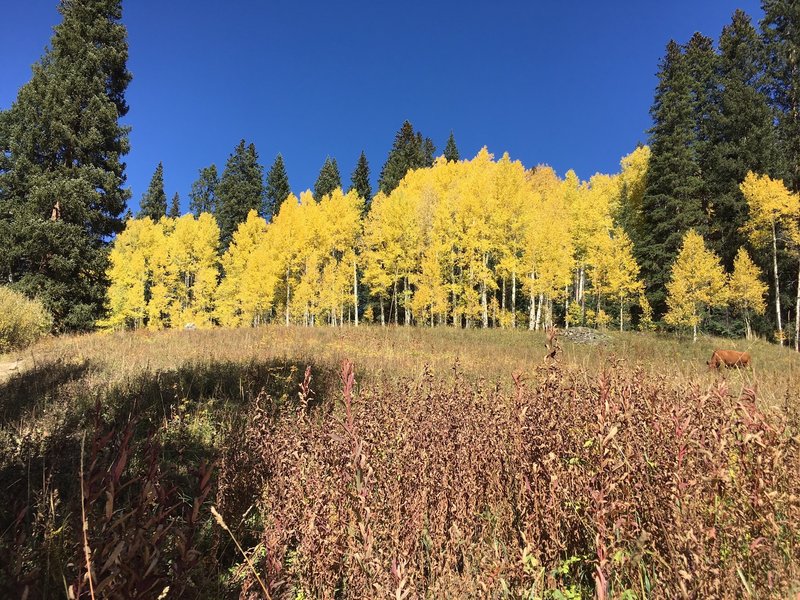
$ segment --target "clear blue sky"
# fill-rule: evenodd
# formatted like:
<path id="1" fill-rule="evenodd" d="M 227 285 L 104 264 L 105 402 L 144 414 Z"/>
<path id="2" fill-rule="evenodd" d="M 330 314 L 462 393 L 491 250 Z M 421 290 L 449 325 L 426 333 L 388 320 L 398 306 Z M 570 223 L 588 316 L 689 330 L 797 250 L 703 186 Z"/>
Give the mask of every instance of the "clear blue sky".
<path id="1" fill-rule="evenodd" d="M 683 44 L 697 30 L 716 39 L 736 7 L 744 9 L 756 21 L 762 16 L 758 0 L 582 1 L 543 2 L 402 1 L 308 2 L 287 0 L 210 2 L 202 0 L 125 1 L 123 19 L 129 34 L 129 67 L 134 77 L 127 93 L 132 151 L 127 157 L 128 183 L 132 190 L 131 208 L 135 211 L 158 161 L 164 161 L 166 195 L 179 191 L 184 211 L 188 206 L 188 191 L 200 168 L 215 162 L 220 170 L 239 139 L 254 142 L 266 172 L 278 152 L 284 155 L 292 189 L 297 192 L 312 186 L 327 154 L 336 158 L 346 184 L 361 150 L 366 150 L 374 184 L 397 129 L 405 118 L 433 140 L 440 154 L 452 128 L 462 155 L 471 157 L 485 144 L 498 158 L 505 150 L 528 166 L 547 162 L 561 174 L 572 167 L 583 180 L 597 172 L 617 172 L 619 159 L 647 137 L 657 64 L 670 37 Z M 59 18 L 56 0 L 4 1 L 0 23 L 0 109 L 10 107 L 20 86 L 30 78 L 30 67 L 41 55 Z"/>

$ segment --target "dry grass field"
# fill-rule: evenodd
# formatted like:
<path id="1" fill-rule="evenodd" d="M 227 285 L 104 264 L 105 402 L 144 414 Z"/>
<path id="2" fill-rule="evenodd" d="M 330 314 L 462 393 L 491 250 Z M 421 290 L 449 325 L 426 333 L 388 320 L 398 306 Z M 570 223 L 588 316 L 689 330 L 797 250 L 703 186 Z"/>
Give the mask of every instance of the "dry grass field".
<path id="1" fill-rule="evenodd" d="M 562 334 L 556 361 L 545 360 L 545 335 L 526 331 L 389 328 L 272 328 L 146 332 L 51 338 L 19 354 L 0 356 L 0 595 L 4 597 L 281 598 L 556 598 L 789 597 L 800 589 L 800 358 L 794 352 L 758 341 L 702 339 L 695 345 L 683 338 L 608 331 L 599 336 Z M 715 347 L 748 350 L 754 358 L 753 369 L 710 372 L 705 363 Z"/>

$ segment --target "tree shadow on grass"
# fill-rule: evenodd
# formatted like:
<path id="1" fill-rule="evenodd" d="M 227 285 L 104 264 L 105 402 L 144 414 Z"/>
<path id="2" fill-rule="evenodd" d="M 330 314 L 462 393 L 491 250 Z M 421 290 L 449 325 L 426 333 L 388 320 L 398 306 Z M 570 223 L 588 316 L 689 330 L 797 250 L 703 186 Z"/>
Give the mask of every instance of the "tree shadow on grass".
<path id="1" fill-rule="evenodd" d="M 60 360 L 55 362 L 38 365 L 14 375 L 4 383 L 0 384 L 0 428 L 24 418 L 29 413 L 37 409 L 44 403 L 57 398 L 61 389 L 66 385 L 84 378 L 91 369 L 92 364 L 88 361 L 77 363 L 68 363 Z"/>
<path id="2" fill-rule="evenodd" d="M 198 487 L 197 471 L 217 460 L 236 424 L 248 416 L 256 398 L 267 419 L 275 419 L 283 412 L 296 410 L 299 405 L 298 393 L 307 364 L 293 359 L 245 362 L 193 361 L 172 369 L 143 372 L 111 385 L 91 362 L 71 364 L 61 362 L 38 366 L 12 378 L 0 387 L 0 507 L 0 549 L 0 593 L 16 589 L 23 577 L 34 591 L 61 584 L 62 574 L 52 564 L 80 564 L 80 556 L 71 556 L 75 548 L 81 549 L 81 461 L 84 446 L 84 469 L 108 473 L 124 445 L 128 457 L 122 479 L 139 477 L 149 449 L 158 444 L 159 470 L 167 488 L 190 505 Z M 314 395 L 309 407 L 312 411 L 328 403 L 329 392 L 337 387 L 336 367 L 311 365 Z M 66 526 L 55 550 L 48 539 L 48 528 Z M 28 566 L 20 571 L 16 566 L 22 556 L 29 557 Z M 214 489 L 204 502 L 214 502 Z M 41 515 L 51 514 L 48 522 L 43 524 Z M 98 453 L 96 444 L 106 444 Z M 118 509 L 127 509 L 121 499 Z"/>

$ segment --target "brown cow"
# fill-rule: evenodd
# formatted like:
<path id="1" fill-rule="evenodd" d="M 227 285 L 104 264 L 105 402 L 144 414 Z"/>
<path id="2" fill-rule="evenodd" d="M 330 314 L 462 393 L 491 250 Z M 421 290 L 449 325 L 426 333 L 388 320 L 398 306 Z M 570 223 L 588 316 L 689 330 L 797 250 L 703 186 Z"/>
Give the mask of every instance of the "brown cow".
<path id="1" fill-rule="evenodd" d="M 718 368 L 723 365 L 730 368 L 733 367 L 749 367 L 751 362 L 751 357 L 749 353 L 730 350 L 715 350 L 712 355 L 711 359 L 707 363 L 710 369 Z"/>

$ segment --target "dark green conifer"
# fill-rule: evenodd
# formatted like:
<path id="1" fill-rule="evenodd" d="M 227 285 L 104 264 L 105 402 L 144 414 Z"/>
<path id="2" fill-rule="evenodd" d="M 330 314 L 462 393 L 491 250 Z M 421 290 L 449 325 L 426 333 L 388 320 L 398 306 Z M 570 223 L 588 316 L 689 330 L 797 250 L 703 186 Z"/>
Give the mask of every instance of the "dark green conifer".
<path id="1" fill-rule="evenodd" d="M 371 185 L 369 180 L 370 174 L 369 166 L 364 151 L 362 151 L 351 177 L 351 185 L 350 190 L 355 190 L 358 194 L 365 202 L 365 210 L 368 210 L 372 197 L 372 192 Z"/>
<path id="2" fill-rule="evenodd" d="M 696 228 L 702 233 L 706 232 L 707 220 L 704 213 L 701 194 L 702 186 L 694 145 L 698 139 L 695 121 L 695 99 L 692 93 L 692 83 L 686 59 L 678 43 L 670 41 L 658 72 L 659 81 L 651 113 L 654 123 L 651 129 L 651 155 L 642 213 L 642 239 L 635 240 L 637 256 L 647 288 L 647 294 L 654 311 L 658 316 L 666 310 L 666 284 L 669 279 L 671 266 L 679 251 L 684 233 L 690 228 Z"/>
<path id="3" fill-rule="evenodd" d="M 335 189 L 342 187 L 340 175 L 337 162 L 335 158 L 327 157 L 320 171 L 320 173 L 314 185 L 313 196 L 318 203 L 325 195 L 331 194 Z"/>
<path id="4" fill-rule="evenodd" d="M 263 168 L 258 162 L 258 157 L 254 144 L 246 145 L 242 139 L 227 161 L 226 166 L 216 190 L 216 215 L 220 230 L 221 247 L 224 251 L 229 246 L 233 233 L 241 222 L 245 221 L 249 212 L 255 209 L 263 218 L 267 215 Z"/>
<path id="5" fill-rule="evenodd" d="M 128 128 L 118 122 L 129 111 L 124 95 L 131 77 L 126 66 L 128 52 L 126 27 L 121 23 L 121 0 L 63 0 L 58 7 L 63 20 L 58 24 L 42 59 L 34 65 L 32 79 L 20 89 L 14 105 L 0 117 L 0 278 L 29 295 L 41 298 L 53 315 L 57 331 L 91 328 L 102 315 L 107 283 L 108 243 L 124 227 L 122 217 L 130 191 L 126 190 L 123 157 L 129 150 Z"/>
<path id="6" fill-rule="evenodd" d="M 180 201 L 180 197 L 178 192 L 175 192 L 172 198 L 170 206 L 167 215 L 172 218 L 177 218 L 181 216 Z"/>
<path id="7" fill-rule="evenodd" d="M 457 162 L 460 158 L 459 152 L 455 141 L 453 132 L 451 131 L 447 141 L 446 146 L 444 152 L 444 156 L 447 161 Z"/>
<path id="8" fill-rule="evenodd" d="M 291 192 L 287 173 L 282 155 L 278 154 L 274 162 L 267 175 L 267 194 L 268 204 L 271 209 L 271 216 L 276 216 L 279 212 L 282 204 Z"/>
<path id="9" fill-rule="evenodd" d="M 189 194 L 190 198 L 189 211 L 197 217 L 202 213 L 216 214 L 216 191 L 219 181 L 216 166 L 213 164 L 208 167 L 200 169 L 198 179 L 193 183 Z"/>
<path id="10" fill-rule="evenodd" d="M 143 195 L 140 201 L 140 205 L 139 218 L 150 217 L 154 222 L 165 216 L 167 212 L 167 199 L 164 188 L 163 171 L 163 164 L 159 162 L 150 182 L 148 189 Z"/>

